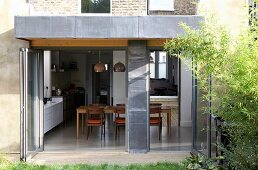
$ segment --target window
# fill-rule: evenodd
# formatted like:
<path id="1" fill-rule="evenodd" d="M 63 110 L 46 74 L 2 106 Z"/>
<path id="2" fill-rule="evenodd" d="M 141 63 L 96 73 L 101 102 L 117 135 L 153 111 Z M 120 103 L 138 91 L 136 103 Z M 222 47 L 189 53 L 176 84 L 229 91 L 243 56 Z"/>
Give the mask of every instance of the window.
<path id="1" fill-rule="evenodd" d="M 154 51 L 150 53 L 150 78 L 167 78 L 167 53 L 163 51 Z"/>
<path id="2" fill-rule="evenodd" d="M 173 11 L 174 9 L 174 0 L 149 0 L 149 10 L 154 11 Z"/>
<path id="3" fill-rule="evenodd" d="M 150 90 L 149 92 L 150 96 L 177 96 L 178 92 L 179 72 L 179 65 L 178 58 L 174 56 L 168 56 L 167 52 L 163 51 L 151 51 L 150 54 L 150 64 L 149 62 L 150 68 Z"/>
<path id="4" fill-rule="evenodd" d="M 81 13 L 110 13 L 111 9 L 110 2 L 112 0 L 81 0 Z"/>

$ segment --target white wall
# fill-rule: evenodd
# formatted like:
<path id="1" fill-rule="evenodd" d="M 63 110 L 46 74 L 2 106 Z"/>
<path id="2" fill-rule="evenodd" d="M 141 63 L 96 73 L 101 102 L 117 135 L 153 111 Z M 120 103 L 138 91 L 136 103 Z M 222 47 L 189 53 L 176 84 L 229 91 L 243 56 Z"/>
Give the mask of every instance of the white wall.
<path id="1" fill-rule="evenodd" d="M 183 127 L 191 127 L 192 125 L 191 109 L 192 95 L 192 73 L 182 61 L 181 63 L 181 90 L 180 107 L 181 115 L 180 125 Z"/>
<path id="2" fill-rule="evenodd" d="M 51 97 L 52 90 L 51 79 L 51 51 L 44 51 L 44 97 Z"/>
<path id="3" fill-rule="evenodd" d="M 113 105 L 120 103 L 125 103 L 126 101 L 126 72 L 113 72 Z M 113 65 L 114 65 L 118 62 L 125 64 L 126 52 L 127 51 L 113 51 Z"/>

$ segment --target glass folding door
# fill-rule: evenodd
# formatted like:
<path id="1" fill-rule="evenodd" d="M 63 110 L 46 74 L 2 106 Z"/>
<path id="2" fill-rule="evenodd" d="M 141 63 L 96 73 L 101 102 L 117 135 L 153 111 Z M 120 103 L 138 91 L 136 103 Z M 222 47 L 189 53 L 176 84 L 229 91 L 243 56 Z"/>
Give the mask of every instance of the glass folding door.
<path id="1" fill-rule="evenodd" d="M 21 156 L 21 160 L 25 161 L 30 158 L 42 148 L 43 144 L 43 135 L 42 131 L 43 127 L 40 121 L 43 117 L 43 107 L 42 94 L 43 90 L 42 85 L 43 72 L 42 69 L 43 63 L 42 61 L 43 57 L 41 56 L 39 51 L 24 48 L 20 50 L 20 77 L 21 99 Z"/>

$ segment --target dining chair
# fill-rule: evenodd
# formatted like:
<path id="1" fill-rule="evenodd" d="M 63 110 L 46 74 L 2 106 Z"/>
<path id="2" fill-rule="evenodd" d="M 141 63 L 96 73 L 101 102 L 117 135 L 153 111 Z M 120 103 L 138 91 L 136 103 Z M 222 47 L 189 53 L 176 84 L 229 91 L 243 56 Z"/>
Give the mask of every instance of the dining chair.
<path id="1" fill-rule="evenodd" d="M 104 138 L 105 136 L 105 118 L 104 111 L 103 107 L 93 106 L 89 106 L 88 108 L 88 112 L 86 121 L 87 133 L 87 141 L 89 136 L 89 131 L 92 130 L 92 127 L 97 126 L 101 127 L 101 141 L 102 139 L 102 135 L 104 130 Z"/>
<path id="2" fill-rule="evenodd" d="M 159 130 L 158 128 L 159 134 L 158 132 L 159 137 L 159 141 L 161 138 L 162 128 L 162 124 L 161 109 L 161 104 L 155 103 L 156 104 L 152 103 L 154 104 L 150 104 L 150 126 L 158 126 Z"/>
<path id="3" fill-rule="evenodd" d="M 117 134 L 119 131 L 119 127 L 121 126 L 125 126 L 125 104 L 117 104 L 116 106 L 115 117 L 114 121 L 115 133 L 115 139 L 117 139 Z"/>

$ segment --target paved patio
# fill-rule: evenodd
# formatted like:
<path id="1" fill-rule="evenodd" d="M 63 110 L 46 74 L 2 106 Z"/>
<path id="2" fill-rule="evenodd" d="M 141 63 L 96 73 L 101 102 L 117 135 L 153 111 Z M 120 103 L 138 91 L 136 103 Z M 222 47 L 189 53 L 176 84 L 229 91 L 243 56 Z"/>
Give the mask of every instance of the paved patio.
<path id="1" fill-rule="evenodd" d="M 129 154 L 124 151 L 101 151 L 73 152 L 45 152 L 47 151 L 39 153 L 27 162 L 39 164 L 75 164 L 79 163 L 88 164 L 116 164 L 118 165 L 137 164 L 155 163 L 159 162 L 181 162 L 185 157 L 189 156 L 189 152 L 183 151 L 163 152 L 165 151 L 152 151 L 146 154 Z M 8 154 L 4 155 L 8 160 L 15 161 L 19 161 L 19 154 Z"/>
<path id="2" fill-rule="evenodd" d="M 137 164 L 153 163 L 162 162 L 178 162 L 182 161 L 185 157 L 189 155 L 189 152 L 182 151 L 170 152 L 150 152 L 146 154 L 128 154 L 127 152 L 121 151 L 112 152 L 108 151 L 108 152 L 64 152 L 55 153 L 47 152 L 40 153 L 38 154 L 29 161 L 30 162 L 38 164 L 73 164 L 77 163 L 94 164 L 119 164 L 117 165 Z"/>

